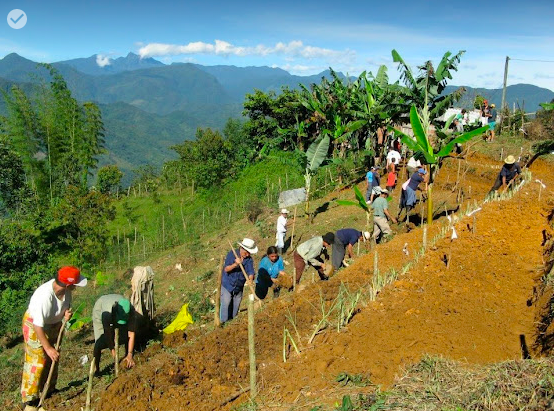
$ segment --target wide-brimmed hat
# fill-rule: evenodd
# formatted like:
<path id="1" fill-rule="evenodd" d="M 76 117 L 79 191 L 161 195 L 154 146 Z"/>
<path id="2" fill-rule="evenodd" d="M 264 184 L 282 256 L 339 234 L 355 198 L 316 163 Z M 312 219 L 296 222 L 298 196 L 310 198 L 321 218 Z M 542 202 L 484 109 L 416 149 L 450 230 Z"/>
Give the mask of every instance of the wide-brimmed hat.
<path id="1" fill-rule="evenodd" d="M 238 242 L 239 246 L 247 251 L 251 254 L 255 254 L 258 252 L 258 248 L 256 245 L 254 240 L 248 238 L 244 238 L 242 242 Z"/>
<path id="2" fill-rule="evenodd" d="M 284 208 L 282 209 L 281 210 L 281 214 L 288 214 L 289 212 L 290 211 L 285 208 Z"/>
<path id="3" fill-rule="evenodd" d="M 381 189 L 381 194 L 387 194 L 388 196 L 389 191 L 386 189 Z"/>
<path id="4" fill-rule="evenodd" d="M 515 157 L 512 155 L 510 155 L 504 160 L 505 164 L 514 164 L 516 161 Z"/>
<path id="5" fill-rule="evenodd" d="M 87 279 L 80 274 L 80 270 L 76 267 L 72 266 L 64 266 L 59 269 L 57 275 L 57 280 L 67 286 L 75 285 L 76 286 L 82 287 L 87 285 Z"/>
<path id="6" fill-rule="evenodd" d="M 362 231 L 362 236 L 364 240 L 364 241 L 369 240 L 371 236 L 370 232 L 366 231 L 364 231 L 363 233 Z"/>

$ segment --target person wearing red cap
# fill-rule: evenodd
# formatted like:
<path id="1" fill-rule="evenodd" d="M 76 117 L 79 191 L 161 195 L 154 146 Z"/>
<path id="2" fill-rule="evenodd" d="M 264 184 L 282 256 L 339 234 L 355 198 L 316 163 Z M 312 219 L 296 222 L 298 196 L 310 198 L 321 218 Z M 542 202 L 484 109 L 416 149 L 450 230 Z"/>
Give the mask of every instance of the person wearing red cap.
<path id="1" fill-rule="evenodd" d="M 71 266 L 63 266 L 57 273 L 55 278 L 39 286 L 32 295 L 28 308 L 24 315 L 22 326 L 25 349 L 25 358 L 22 377 L 21 393 L 23 402 L 26 406 L 24 411 L 32 411 L 37 410 L 40 395 L 52 362 L 56 362 L 50 385 L 50 391 L 54 390 L 57 379 L 57 368 L 59 357 L 59 353 L 54 347 L 63 319 L 67 321 L 72 317 L 71 307 L 72 293 L 76 286 L 82 287 L 87 284 L 87 279 L 82 276 L 78 268 Z"/>

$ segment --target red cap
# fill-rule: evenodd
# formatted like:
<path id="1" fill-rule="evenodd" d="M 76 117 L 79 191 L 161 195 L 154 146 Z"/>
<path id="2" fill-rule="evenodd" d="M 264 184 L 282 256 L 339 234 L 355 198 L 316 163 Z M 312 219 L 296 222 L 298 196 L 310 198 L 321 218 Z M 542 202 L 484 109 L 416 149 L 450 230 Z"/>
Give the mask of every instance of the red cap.
<path id="1" fill-rule="evenodd" d="M 484 104 L 488 104 L 488 100 L 484 100 L 483 102 Z"/>
<path id="2" fill-rule="evenodd" d="M 80 287 L 87 285 L 87 278 L 80 276 L 80 270 L 73 266 L 65 266 L 59 269 L 57 278 L 59 282 L 60 282 L 67 286 L 71 285 L 82 286 Z"/>

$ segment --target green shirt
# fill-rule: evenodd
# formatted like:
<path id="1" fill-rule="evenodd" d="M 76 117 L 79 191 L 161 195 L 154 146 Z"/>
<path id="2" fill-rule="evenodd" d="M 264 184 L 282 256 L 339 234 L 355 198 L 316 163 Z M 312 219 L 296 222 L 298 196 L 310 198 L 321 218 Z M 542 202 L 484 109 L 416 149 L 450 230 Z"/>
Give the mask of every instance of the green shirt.
<path id="1" fill-rule="evenodd" d="M 372 207 L 374 211 L 374 217 L 386 217 L 384 210 L 388 209 L 388 203 L 387 199 L 381 196 L 376 199 L 372 202 Z"/>

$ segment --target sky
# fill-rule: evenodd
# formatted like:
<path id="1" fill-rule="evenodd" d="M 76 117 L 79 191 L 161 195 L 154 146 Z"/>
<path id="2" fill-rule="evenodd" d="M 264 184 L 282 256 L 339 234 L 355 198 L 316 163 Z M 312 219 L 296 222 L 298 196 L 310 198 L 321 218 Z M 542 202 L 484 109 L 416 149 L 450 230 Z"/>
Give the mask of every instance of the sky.
<path id="1" fill-rule="evenodd" d="M 428 60 L 438 62 L 445 52 L 465 50 L 458 70 L 449 84 L 477 87 L 501 88 L 506 56 L 510 57 L 508 84 L 528 83 L 554 90 L 554 0 L 514 1 L 510 0 L 460 1 L 410 0 L 376 1 L 372 0 L 343 2 L 322 0 L 318 1 L 283 0 L 275 2 L 205 0 L 201 1 L 89 0 L 1 0 L 0 10 L 6 17 L 0 21 L 0 58 L 13 52 L 35 61 L 52 62 L 99 54 L 98 64 L 109 64 L 111 59 L 133 52 L 144 57 L 153 57 L 167 64 L 174 62 L 193 62 L 206 65 L 264 66 L 279 67 L 298 75 L 316 74 L 330 67 L 338 71 L 355 76 L 365 70 L 375 72 L 382 63 L 388 67 L 391 80 L 398 79 L 397 66 L 392 62 L 391 50 L 396 49 L 406 62 L 414 68 Z M 15 9 L 23 10 L 27 19 L 25 26 L 16 30 L 8 25 L 8 18 L 20 16 L 8 14 Z"/>

